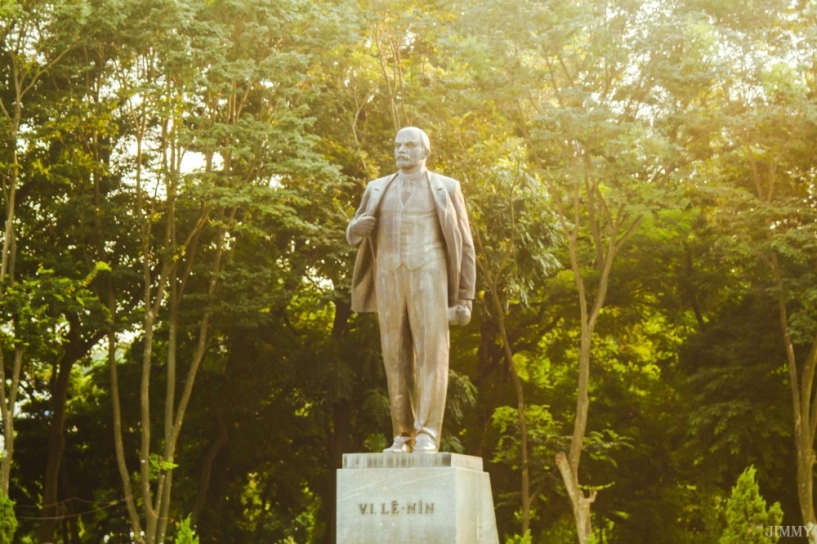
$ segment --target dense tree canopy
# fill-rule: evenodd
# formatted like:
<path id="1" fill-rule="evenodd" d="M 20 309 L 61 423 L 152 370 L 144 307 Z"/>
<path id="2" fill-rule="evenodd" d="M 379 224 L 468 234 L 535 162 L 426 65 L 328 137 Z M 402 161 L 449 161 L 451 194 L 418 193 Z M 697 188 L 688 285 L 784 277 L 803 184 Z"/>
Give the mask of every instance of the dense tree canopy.
<path id="1" fill-rule="evenodd" d="M 193 541 L 192 527 L 201 542 L 334 542 L 334 475 L 344 452 L 380 451 L 386 444 L 390 418 L 375 318 L 350 311 L 349 286 L 354 254 L 342 235 L 367 181 L 394 170 L 391 141 L 400 126 L 419 125 L 432 137 L 431 168 L 461 181 L 477 246 L 478 292 L 472 324 L 454 332 L 443 449 L 484 457 L 491 479 L 502 542 L 713 543 L 742 537 L 741 516 L 786 525 L 816 525 L 813 474 L 817 405 L 817 3 L 787 0 L 463 0 L 454 2 L 371 0 L 0 0 L 0 424 L 0 541 L 90 543 Z"/>

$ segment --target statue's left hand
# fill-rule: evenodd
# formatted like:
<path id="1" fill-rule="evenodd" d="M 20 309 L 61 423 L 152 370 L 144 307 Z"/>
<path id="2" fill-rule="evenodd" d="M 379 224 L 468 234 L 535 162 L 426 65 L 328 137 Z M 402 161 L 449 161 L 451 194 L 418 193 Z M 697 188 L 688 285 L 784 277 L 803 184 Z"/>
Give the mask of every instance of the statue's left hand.
<path id="1" fill-rule="evenodd" d="M 458 325 L 465 325 L 470 322 L 471 316 L 472 301 L 468 300 L 461 300 L 456 306 L 448 309 L 448 318 L 449 324 Z"/>

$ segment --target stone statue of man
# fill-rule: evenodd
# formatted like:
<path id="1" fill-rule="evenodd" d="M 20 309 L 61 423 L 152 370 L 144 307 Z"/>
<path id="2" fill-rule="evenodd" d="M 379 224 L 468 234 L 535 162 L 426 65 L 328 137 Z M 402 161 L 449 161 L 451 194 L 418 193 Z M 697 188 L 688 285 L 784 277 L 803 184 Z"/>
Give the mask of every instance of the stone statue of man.
<path id="1" fill-rule="evenodd" d="M 430 153 L 430 141 L 425 132 L 415 127 L 405 127 L 397 133 L 394 150 L 398 172 L 368 183 L 360 205 L 346 231 L 347 240 L 354 246 L 360 245 L 355 264 L 352 283 L 352 310 L 359 312 L 378 312 L 382 350 L 388 385 L 394 441 L 385 453 L 437 452 L 439 448 L 447 388 L 449 360 L 449 322 L 463 325 L 469 322 L 475 290 L 475 252 L 464 201 L 458 181 L 426 170 L 426 161 Z"/>

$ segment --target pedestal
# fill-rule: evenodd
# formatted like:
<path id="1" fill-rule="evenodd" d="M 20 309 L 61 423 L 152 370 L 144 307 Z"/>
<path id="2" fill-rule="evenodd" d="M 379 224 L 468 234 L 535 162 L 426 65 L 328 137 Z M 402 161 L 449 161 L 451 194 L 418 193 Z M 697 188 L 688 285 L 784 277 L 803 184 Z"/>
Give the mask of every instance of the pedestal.
<path id="1" fill-rule="evenodd" d="M 489 475 L 483 471 L 481 458 L 448 453 L 417 454 L 344 454 L 343 468 L 337 471 L 337 544 L 412 544 L 421 542 L 425 544 L 498 544 L 498 538 Z"/>

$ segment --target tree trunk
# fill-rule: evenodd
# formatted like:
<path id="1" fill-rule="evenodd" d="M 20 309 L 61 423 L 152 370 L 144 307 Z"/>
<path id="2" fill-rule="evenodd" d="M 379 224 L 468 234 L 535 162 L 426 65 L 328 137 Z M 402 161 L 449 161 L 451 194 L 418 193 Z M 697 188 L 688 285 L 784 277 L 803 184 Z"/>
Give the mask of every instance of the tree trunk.
<path id="1" fill-rule="evenodd" d="M 577 534 L 579 544 L 587 544 L 592 534 L 591 511 L 591 506 L 595 499 L 596 495 L 596 490 L 591 491 L 590 496 L 585 496 L 584 492 L 580 489 L 576 471 L 572 469 L 566 455 L 560 451 L 556 456 L 556 462 L 566 487 L 572 506 Z"/>
<path id="2" fill-rule="evenodd" d="M 6 380 L 4 364 L 4 358 L 0 344 L 0 410 L 4 431 L 4 449 L 0 463 L 0 493 L 7 495 L 9 491 L 11 463 L 13 457 L 15 436 L 14 431 L 14 421 L 18 388 L 22 369 L 23 347 L 15 348 L 14 366 L 12 371 L 11 388 L 7 395 L 5 388 Z"/>
<path id="3" fill-rule="evenodd" d="M 95 331 L 87 340 L 81 337 L 81 326 L 76 317 L 68 314 L 67 319 L 69 323 L 68 344 L 57 366 L 57 374 L 51 393 L 52 418 L 48 433 L 48 452 L 44 476 L 43 507 L 38 535 L 40 542 L 52 542 L 58 522 L 57 515 L 57 501 L 60 469 L 65 445 L 64 432 L 66 404 L 71 372 L 75 363 L 87 354 L 90 350 L 105 334 L 104 330 Z"/>
<path id="4" fill-rule="evenodd" d="M 581 341 L 579 359 L 579 375 L 577 393 L 577 405 L 573 436 L 571 440 L 569 457 L 563 451 L 556 454 L 556 462 L 561 474 L 571 502 L 579 544 L 586 544 L 592 533 L 591 506 L 596 496 L 596 490 L 591 491 L 590 496 L 586 496 L 579 486 L 578 473 L 584 436 L 586 431 L 589 409 L 589 386 L 590 354 L 592 331 L 584 322 L 581 333 Z"/>
<path id="5" fill-rule="evenodd" d="M 517 414 L 520 427 L 521 472 L 520 477 L 522 516 L 521 531 L 524 535 L 529 529 L 531 513 L 531 501 L 529 467 L 528 432 L 525 410 L 524 391 L 522 382 L 517 372 L 513 359 L 513 353 L 505 325 L 504 312 L 496 290 L 497 286 L 493 282 L 490 286 L 491 297 L 496 314 L 503 345 L 504 355 L 515 389 L 517 401 Z"/>
<path id="6" fill-rule="evenodd" d="M 589 384 L 592 342 L 595 328 L 605 301 L 615 256 L 623 245 L 634 233 L 643 219 L 643 214 L 630 220 L 623 203 L 612 211 L 599 187 L 599 182 L 592 177 L 592 166 L 589 154 L 585 154 L 585 176 L 583 182 L 574 184 L 570 198 L 572 220 L 568 221 L 567 210 L 558 198 L 554 200 L 557 208 L 560 225 L 567 238 L 571 269 L 573 271 L 580 311 L 580 342 L 576 412 L 568 456 L 563 452 L 556 454 L 556 461 L 570 498 L 580 544 L 586 544 L 592 533 L 591 513 L 590 508 L 596 497 L 595 489 L 587 497 L 579 486 L 578 472 L 589 413 Z M 580 227 L 584 221 L 589 229 L 592 247 L 595 251 L 594 267 L 599 275 L 597 291 L 590 306 L 590 296 L 585 286 L 579 254 Z M 560 194 L 558 188 L 551 183 L 550 188 L 554 194 Z M 582 207 L 586 210 L 587 218 L 582 218 Z M 626 225 L 626 230 L 619 235 Z"/>
<path id="7" fill-rule="evenodd" d="M 108 332 L 108 361 L 111 380 L 111 394 L 113 417 L 113 434 L 117 466 L 123 486 L 124 495 L 132 530 L 137 542 L 141 542 L 142 529 L 139 516 L 134 499 L 129 471 L 127 467 L 122 436 L 122 421 L 116 355 L 116 334 L 115 330 L 116 314 L 115 298 L 111 287 L 109 291 L 108 305 L 111 319 L 111 328 Z"/>
<path id="8" fill-rule="evenodd" d="M 66 518 L 62 520 L 64 528 L 64 535 L 63 539 L 65 544 L 82 544 L 77 522 L 78 516 L 74 511 L 76 509 L 72 506 L 72 502 L 69 498 L 73 496 L 70 483 L 68 471 L 65 464 L 61 464 L 60 469 L 60 478 L 61 486 L 59 496 L 61 496 L 65 506 Z"/>
<path id="9" fill-rule="evenodd" d="M 65 446 L 64 430 L 65 410 L 70 379 L 70 374 L 76 359 L 66 353 L 58 365 L 58 375 L 51 393 L 52 397 L 52 418 L 48 434 L 48 451 L 44 479 L 42 518 L 38 534 L 40 542 L 44 544 L 53 542 L 55 531 L 59 521 L 57 504 L 58 500 L 58 479 Z"/>
<path id="10" fill-rule="evenodd" d="M 785 301 L 781 299 L 778 303 L 778 314 L 784 345 L 786 351 L 794 420 L 794 431 L 797 471 L 797 492 L 803 525 L 809 527 L 817 524 L 814 507 L 813 490 L 813 467 L 815 462 L 814 445 L 814 437 L 817 426 L 817 412 L 811 413 L 815 408 L 813 404 L 813 384 L 817 367 L 817 335 L 813 340 L 811 349 L 803 364 L 802 373 L 798 377 L 796 357 L 788 323 L 788 313 Z M 777 288 L 782 290 L 783 282 L 776 253 L 772 253 L 770 260 L 772 271 Z M 812 531 L 809 535 L 809 539 L 812 544 L 817 544 L 817 531 Z"/>
<path id="11" fill-rule="evenodd" d="M 351 406 L 349 400 L 341 400 L 332 404 L 332 428 L 329 434 L 329 446 L 331 477 L 329 492 L 327 496 L 327 506 L 325 510 L 329 520 L 327 532 L 323 541 L 327 544 L 334 544 L 336 540 L 336 517 L 337 469 L 342 468 L 342 453 L 349 451 L 349 443 L 351 412 Z"/>
<path id="12" fill-rule="evenodd" d="M 18 178 L 19 160 L 17 150 L 17 138 L 21 115 L 19 100 L 19 95 L 15 104 L 15 116 L 12 120 L 13 124 L 10 139 L 14 147 L 7 191 L 3 195 L 7 199 L 5 212 L 6 216 L 2 250 L 0 257 L 0 283 L 4 282 L 9 277 L 12 285 L 14 280 L 14 263 L 16 252 L 14 221 L 16 206 L 16 195 Z"/>
<path id="13" fill-rule="evenodd" d="M 580 346 L 578 366 L 578 376 L 576 412 L 568 456 L 563 451 L 556 454 L 556 462 L 562 476 L 571 503 L 579 544 L 586 544 L 592 533 L 592 528 L 590 507 L 595 497 L 595 490 L 589 498 L 585 496 L 579 485 L 578 472 L 589 413 L 589 380 L 591 347 L 595 321 L 600 311 L 605 293 L 606 281 L 605 273 L 609 273 L 609 260 L 605 264 L 597 229 L 593 229 L 593 239 L 597 254 L 597 266 L 603 267 L 601 282 L 593 310 L 589 310 L 585 287 L 578 256 L 579 197 L 577 192 L 574 196 L 575 222 L 573 227 L 569 232 L 568 240 L 571 265 L 574 275 L 580 309 Z"/>
<path id="14" fill-rule="evenodd" d="M 520 463 L 521 467 L 520 482 L 520 492 L 522 513 L 521 531 L 523 535 L 528 531 L 530 523 L 532 498 L 530 490 L 528 436 L 528 431 L 525 410 L 524 389 L 513 360 L 513 353 L 506 327 L 504 309 L 498 294 L 498 279 L 504 271 L 504 265 L 509 255 L 510 244 L 508 250 L 500 260 L 499 265 L 495 273 L 491 274 L 483 260 L 478 257 L 476 264 L 485 279 L 486 289 L 486 295 L 490 294 L 490 305 L 496 315 L 496 319 L 502 343 L 502 352 L 515 389 L 517 404 L 517 413 L 520 429 Z M 479 231 L 475 231 L 474 242 L 480 256 L 485 254 Z"/>
<path id="15" fill-rule="evenodd" d="M 328 528 L 323 540 L 326 544 L 334 544 L 336 539 L 336 515 L 337 469 L 342 468 L 342 457 L 343 453 L 350 451 L 351 422 L 351 405 L 349 399 L 340 398 L 331 404 L 332 425 L 327 434 L 329 445 L 329 451 L 331 475 L 327 497 L 327 503 L 325 511 L 329 519 Z M 334 342 L 339 343 L 347 334 L 350 326 L 349 321 L 351 314 L 351 304 L 344 300 L 334 300 L 335 314 L 333 319 L 332 336 Z"/>
<path id="16" fill-rule="evenodd" d="M 223 411 L 220 407 L 216 407 L 216 421 L 218 428 L 218 434 L 215 439 L 208 447 L 205 453 L 202 461 L 202 465 L 199 477 L 196 498 L 192 510 L 192 519 L 193 523 L 197 523 L 202 509 L 206 503 L 207 495 L 209 491 L 212 472 L 214 462 L 217 456 L 228 442 L 228 434 L 226 425 L 224 421 Z"/>

